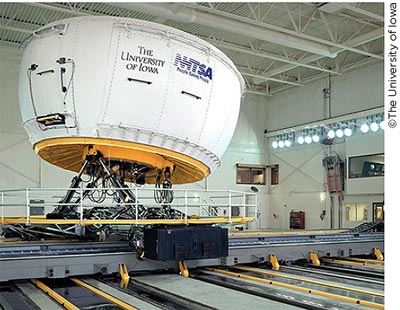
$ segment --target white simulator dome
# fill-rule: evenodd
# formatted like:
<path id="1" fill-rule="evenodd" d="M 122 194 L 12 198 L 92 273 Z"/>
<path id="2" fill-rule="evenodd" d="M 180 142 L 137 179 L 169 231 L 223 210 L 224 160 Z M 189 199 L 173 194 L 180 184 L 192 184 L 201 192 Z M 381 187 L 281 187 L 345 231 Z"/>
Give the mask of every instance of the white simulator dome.
<path id="1" fill-rule="evenodd" d="M 38 30 L 25 42 L 19 81 L 20 106 L 24 127 L 36 152 L 43 159 L 66 170 L 79 171 L 86 154 L 101 154 L 105 159 L 132 165 L 146 172 L 146 183 L 154 183 L 154 171 L 169 168 L 172 173 L 171 182 L 179 184 L 199 181 L 220 167 L 221 158 L 231 140 L 237 122 L 241 99 L 244 92 L 244 80 L 229 58 L 210 44 L 187 33 L 159 24 L 134 19 L 111 17 L 79 17 L 54 22 Z"/>

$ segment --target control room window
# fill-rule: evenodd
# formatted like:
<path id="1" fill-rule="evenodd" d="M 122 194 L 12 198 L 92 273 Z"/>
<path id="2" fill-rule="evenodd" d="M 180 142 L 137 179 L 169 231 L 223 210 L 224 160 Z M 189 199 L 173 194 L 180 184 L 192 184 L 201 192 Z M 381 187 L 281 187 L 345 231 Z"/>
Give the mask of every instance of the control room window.
<path id="1" fill-rule="evenodd" d="M 360 178 L 380 176 L 384 176 L 384 154 L 372 154 L 374 155 L 369 155 L 353 157 L 349 157 L 349 178 Z"/>
<path id="2" fill-rule="evenodd" d="M 241 165 L 237 164 L 237 172 L 236 183 L 239 184 L 258 184 L 265 185 L 266 183 L 266 177 L 265 179 L 266 172 L 266 168 L 265 166 L 261 166 Z"/>
<path id="3" fill-rule="evenodd" d="M 368 210 L 367 203 L 346 203 L 345 206 L 345 219 L 346 221 L 355 222 L 362 222 L 367 221 Z"/>

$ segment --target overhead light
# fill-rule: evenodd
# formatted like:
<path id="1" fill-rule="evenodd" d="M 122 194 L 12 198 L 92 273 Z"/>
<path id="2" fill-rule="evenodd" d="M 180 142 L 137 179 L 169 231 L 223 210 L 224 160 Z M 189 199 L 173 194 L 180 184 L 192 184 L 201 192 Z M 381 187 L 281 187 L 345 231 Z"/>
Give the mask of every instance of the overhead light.
<path id="1" fill-rule="evenodd" d="M 299 136 L 297 140 L 297 141 L 301 146 L 304 142 L 305 141 L 303 136 Z"/>
<path id="2" fill-rule="evenodd" d="M 285 139 L 284 144 L 286 147 L 290 147 L 292 143 L 290 140 L 286 140 Z"/>
<path id="3" fill-rule="evenodd" d="M 312 140 L 313 139 L 309 136 L 307 136 L 305 137 L 305 141 L 307 144 L 311 144 Z"/>
<path id="4" fill-rule="evenodd" d="M 380 123 L 380 125 L 379 125 L 382 130 L 384 130 L 385 126 L 385 123 L 383 119 Z"/>
<path id="5" fill-rule="evenodd" d="M 320 139 L 321 138 L 317 135 L 315 133 L 312 137 L 313 142 L 318 143 Z"/>
<path id="6" fill-rule="evenodd" d="M 369 130 L 369 126 L 366 124 L 362 124 L 364 125 L 361 125 L 360 129 L 362 132 L 363 133 L 367 133 Z"/>
<path id="7" fill-rule="evenodd" d="M 346 137 L 350 137 L 352 134 L 352 129 L 350 128 L 345 128 L 344 130 L 344 134 Z"/>
<path id="8" fill-rule="evenodd" d="M 278 143 L 279 148 L 283 148 L 284 147 L 284 143 L 281 139 Z"/>
<path id="9" fill-rule="evenodd" d="M 272 146 L 275 150 L 278 146 L 278 142 L 277 141 L 273 141 L 272 144 Z"/>
<path id="10" fill-rule="evenodd" d="M 342 129 L 337 129 L 336 131 L 336 135 L 338 138 L 342 138 L 344 135 L 344 133 Z"/>
<path id="11" fill-rule="evenodd" d="M 375 132 L 379 130 L 379 125 L 375 122 L 374 122 L 370 124 L 370 127 L 371 131 Z"/>
<path id="12" fill-rule="evenodd" d="M 335 133 L 334 130 L 330 129 L 332 130 L 329 130 L 327 134 L 328 138 L 333 139 L 335 137 Z"/>

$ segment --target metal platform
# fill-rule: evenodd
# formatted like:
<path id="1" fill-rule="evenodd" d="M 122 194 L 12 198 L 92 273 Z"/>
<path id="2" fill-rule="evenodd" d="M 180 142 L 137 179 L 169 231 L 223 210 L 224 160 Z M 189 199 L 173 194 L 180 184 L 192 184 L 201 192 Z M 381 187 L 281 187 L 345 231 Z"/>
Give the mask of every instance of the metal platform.
<path id="1" fill-rule="evenodd" d="M 98 273 L 108 274 L 119 271 L 119 264 L 125 263 L 129 271 L 172 269 L 179 270 L 177 262 L 165 262 L 146 259 L 141 259 L 132 249 L 127 242 L 69 242 L 65 243 L 55 242 L 7 242 L 0 244 L 0 281 L 35 278 L 60 278 L 78 275 L 88 275 Z M 242 264 L 269 260 L 269 254 L 273 254 L 280 260 L 288 261 L 302 259 L 309 259 L 309 251 L 315 251 L 321 256 L 345 256 L 371 254 L 374 248 L 379 248 L 383 253 L 384 249 L 384 233 L 370 233 L 358 234 L 320 232 L 315 234 L 307 234 L 299 233 L 282 234 L 278 233 L 261 237 L 256 233 L 252 236 L 245 232 L 243 237 L 237 233 L 229 238 L 229 256 L 218 259 L 191 260 L 186 262 L 189 268 L 204 266 L 213 266 Z"/>

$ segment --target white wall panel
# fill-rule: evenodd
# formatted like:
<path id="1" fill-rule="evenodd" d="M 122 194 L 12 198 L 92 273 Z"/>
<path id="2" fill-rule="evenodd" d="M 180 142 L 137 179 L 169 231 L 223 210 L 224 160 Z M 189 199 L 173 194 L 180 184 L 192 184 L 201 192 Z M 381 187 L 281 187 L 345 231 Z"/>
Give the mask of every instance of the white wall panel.
<path id="1" fill-rule="evenodd" d="M 331 117 L 337 116 L 372 108 L 383 106 L 383 65 L 380 63 L 371 66 L 343 74 L 343 75 L 331 77 Z M 319 120 L 324 118 L 324 106 L 323 89 L 327 87 L 327 78 L 326 78 L 301 87 L 295 87 L 281 93 L 275 95 L 267 99 L 268 112 L 265 128 L 271 131 Z"/>

